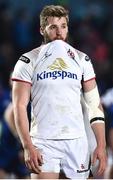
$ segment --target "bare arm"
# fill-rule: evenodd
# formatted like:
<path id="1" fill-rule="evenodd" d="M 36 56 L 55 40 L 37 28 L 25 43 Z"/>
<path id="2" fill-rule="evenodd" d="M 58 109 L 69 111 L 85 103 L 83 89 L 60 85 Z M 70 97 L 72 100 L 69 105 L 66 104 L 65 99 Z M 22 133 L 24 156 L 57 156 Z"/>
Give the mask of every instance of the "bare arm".
<path id="1" fill-rule="evenodd" d="M 24 155 L 26 164 L 29 169 L 34 172 L 39 173 L 40 169 L 39 166 L 39 162 L 42 163 L 41 155 L 38 152 L 34 147 L 31 140 L 29 132 L 29 123 L 27 115 L 27 106 L 30 98 L 30 94 L 31 86 L 29 83 L 19 82 L 13 82 L 12 97 L 13 101 L 14 115 L 16 128 L 21 141 L 24 149 Z"/>
<path id="2" fill-rule="evenodd" d="M 6 109 L 4 113 L 4 118 L 8 125 L 11 131 L 16 138 L 17 136 L 17 132 L 15 127 L 14 118 L 13 107 L 12 102 L 10 102 Z"/>
<path id="3" fill-rule="evenodd" d="M 13 94 L 12 92 L 13 103 L 14 113 L 15 123 L 20 139 L 22 143 L 24 149 L 27 146 L 32 144 L 31 139 L 29 133 L 29 123 L 27 115 L 27 106 L 29 101 L 30 95 L 30 84 L 26 83 L 17 82 L 13 82 Z"/>
<path id="4" fill-rule="evenodd" d="M 96 164 L 95 163 L 98 158 L 99 162 L 99 166 L 97 174 L 99 175 L 103 173 L 105 169 L 106 165 L 106 156 L 105 149 L 106 145 L 105 134 L 105 123 L 104 123 L 101 121 L 96 121 L 92 123 L 91 122 L 91 126 L 95 135 L 97 143 L 97 146 L 93 154 L 92 164 Z M 83 83 L 83 88 L 85 93 L 90 92 L 97 86 L 96 83 L 95 79 L 88 81 Z M 97 106 L 99 114 L 103 113 L 103 109 L 99 98 L 98 108 Z M 94 119 L 96 119 L 97 116 L 97 120 L 99 116 L 100 115 L 97 115 Z M 89 100 L 93 101 L 93 99 L 93 97 Z M 94 97 L 94 101 L 96 98 L 97 97 Z M 96 103 L 95 101 L 94 105 L 94 107 Z M 92 106 L 93 104 L 93 103 L 92 101 Z M 96 113 L 98 114 L 97 111 Z"/>

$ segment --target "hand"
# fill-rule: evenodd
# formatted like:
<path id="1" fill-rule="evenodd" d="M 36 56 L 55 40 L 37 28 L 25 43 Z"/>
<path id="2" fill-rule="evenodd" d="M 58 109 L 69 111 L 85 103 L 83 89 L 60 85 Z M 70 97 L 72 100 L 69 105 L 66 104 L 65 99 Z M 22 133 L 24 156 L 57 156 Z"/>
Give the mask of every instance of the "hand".
<path id="1" fill-rule="evenodd" d="M 97 160 L 99 161 L 98 168 L 97 172 L 96 173 L 97 176 L 101 175 L 105 170 L 106 166 L 106 161 L 107 157 L 106 159 L 106 153 L 105 148 L 99 147 L 97 146 L 93 154 L 92 161 L 92 165 L 96 165 L 95 164 Z"/>
<path id="2" fill-rule="evenodd" d="M 29 170 L 33 173 L 39 174 L 41 171 L 41 165 L 43 164 L 43 160 L 42 156 L 39 151 L 40 150 L 37 150 L 33 145 L 28 148 L 25 148 L 24 151 L 24 155 L 25 163 Z"/>

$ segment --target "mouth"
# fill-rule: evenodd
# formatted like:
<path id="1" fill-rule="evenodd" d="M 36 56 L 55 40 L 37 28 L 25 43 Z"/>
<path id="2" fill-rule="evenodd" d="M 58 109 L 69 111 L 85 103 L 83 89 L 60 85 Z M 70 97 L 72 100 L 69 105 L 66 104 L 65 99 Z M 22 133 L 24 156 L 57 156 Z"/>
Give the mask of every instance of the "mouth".
<path id="1" fill-rule="evenodd" d="M 64 40 L 60 35 L 58 38 L 58 36 L 53 39 L 55 40 Z"/>

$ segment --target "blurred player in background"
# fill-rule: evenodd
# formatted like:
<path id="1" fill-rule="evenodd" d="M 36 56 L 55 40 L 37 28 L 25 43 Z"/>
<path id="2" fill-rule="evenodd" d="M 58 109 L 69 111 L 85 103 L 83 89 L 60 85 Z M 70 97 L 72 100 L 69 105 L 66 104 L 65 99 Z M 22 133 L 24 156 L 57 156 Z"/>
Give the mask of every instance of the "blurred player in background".
<path id="1" fill-rule="evenodd" d="M 12 78 L 13 82 L 13 98 L 14 112 L 16 127 L 24 149 L 24 155 L 26 164 L 31 172 L 31 178 L 42 179 L 58 179 L 61 171 L 64 173 L 66 178 L 88 178 L 90 169 L 90 159 L 93 166 L 98 159 L 99 162 L 97 172 L 98 176 L 104 172 L 106 165 L 106 155 L 105 148 L 106 144 L 105 139 L 105 132 L 104 115 L 102 107 L 100 103 L 100 99 L 97 86 L 95 79 L 95 74 L 90 59 L 86 54 L 75 49 L 67 43 L 68 35 L 68 27 L 69 19 L 67 10 L 60 6 L 49 5 L 51 6 L 45 6 L 40 15 L 40 31 L 44 39 L 44 43 L 39 47 L 29 52 L 22 55 L 19 59 L 15 67 Z M 84 98 L 88 108 L 88 118 L 96 138 L 97 144 L 93 152 L 93 155 L 91 159 L 91 153 L 89 149 L 87 137 L 83 119 L 83 116 L 81 104 L 81 92 L 83 91 Z M 29 126 L 26 108 L 30 99 L 31 99 L 32 109 L 32 117 L 30 133 L 29 132 Z"/>
<path id="2" fill-rule="evenodd" d="M 108 155 L 107 168 L 105 172 L 105 179 L 113 179 L 113 88 L 108 89 L 103 95 L 102 94 L 101 101 L 104 107 L 106 113 L 107 119 L 106 127 L 107 131 L 107 149 Z"/>
<path id="3" fill-rule="evenodd" d="M 29 178 L 29 172 L 25 165 L 24 161 L 23 150 L 19 139 L 18 136 L 15 125 L 14 118 L 12 102 L 10 102 L 6 109 L 4 113 L 4 117 L 2 121 L 0 123 L 0 179 L 18 178 Z"/>

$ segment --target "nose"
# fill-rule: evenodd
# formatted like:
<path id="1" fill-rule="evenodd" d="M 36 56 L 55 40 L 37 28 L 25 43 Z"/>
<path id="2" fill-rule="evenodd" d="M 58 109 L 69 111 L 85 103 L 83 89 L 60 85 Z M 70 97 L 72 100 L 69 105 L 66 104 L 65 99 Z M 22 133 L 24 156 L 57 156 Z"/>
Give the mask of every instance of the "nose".
<path id="1" fill-rule="evenodd" d="M 56 33 L 57 35 L 61 35 L 61 29 L 58 27 L 57 26 Z"/>

